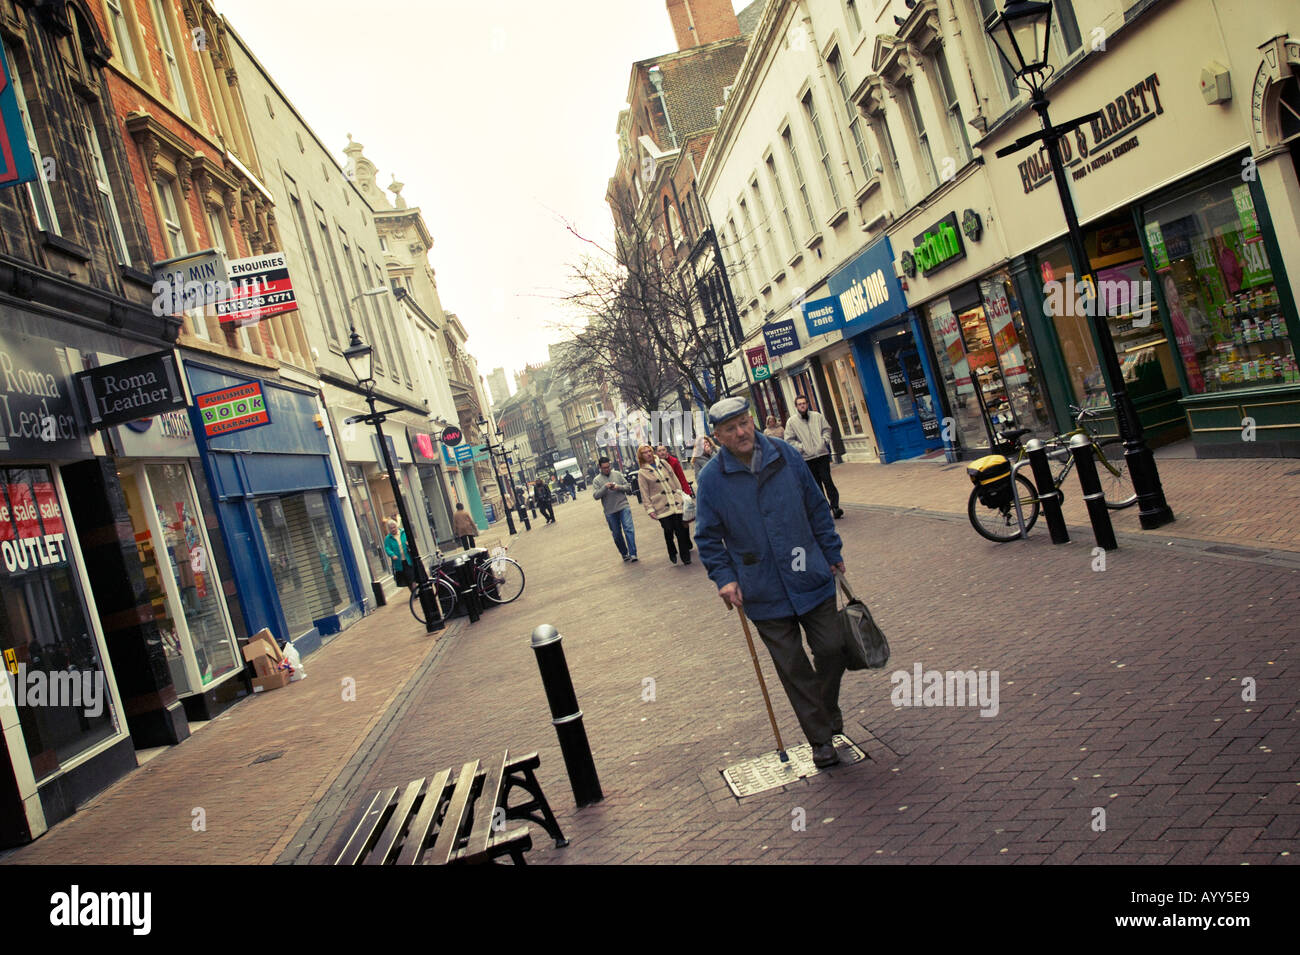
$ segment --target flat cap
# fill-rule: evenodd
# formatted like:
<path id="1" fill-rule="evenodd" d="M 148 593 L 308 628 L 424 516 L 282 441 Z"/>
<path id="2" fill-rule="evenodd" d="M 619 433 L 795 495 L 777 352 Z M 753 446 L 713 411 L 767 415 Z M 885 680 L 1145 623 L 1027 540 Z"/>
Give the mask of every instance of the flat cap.
<path id="1" fill-rule="evenodd" d="M 715 427 L 732 418 L 748 412 L 749 406 L 748 400 L 743 397 L 728 397 L 717 402 L 710 407 L 708 414 L 710 424 Z"/>

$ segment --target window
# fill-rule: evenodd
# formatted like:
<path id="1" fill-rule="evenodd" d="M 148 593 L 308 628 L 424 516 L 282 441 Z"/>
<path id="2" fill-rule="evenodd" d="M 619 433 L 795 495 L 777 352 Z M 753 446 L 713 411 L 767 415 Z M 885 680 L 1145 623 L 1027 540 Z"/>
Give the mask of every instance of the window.
<path id="1" fill-rule="evenodd" d="M 944 52 L 941 48 L 935 56 L 933 61 L 940 83 L 942 98 L 948 118 L 954 146 L 959 152 L 962 165 L 969 161 L 972 154 L 965 123 Z"/>
<path id="2" fill-rule="evenodd" d="M 732 255 L 732 274 L 738 278 L 745 300 L 755 296 L 749 291 L 750 282 L 747 269 L 745 268 L 743 251 L 741 249 L 738 232 L 733 218 L 729 217 L 727 225 L 730 233 L 730 244 Z"/>
<path id="3" fill-rule="evenodd" d="M 764 250 L 772 266 L 773 274 L 781 270 L 781 261 L 776 246 L 770 218 L 762 197 L 757 177 L 750 181 L 750 187 L 754 202 L 756 212 L 760 219 L 764 242 Z"/>
<path id="4" fill-rule="evenodd" d="M 676 245 L 676 238 L 672 220 L 670 215 L 671 209 L 670 203 L 668 197 L 664 195 L 662 204 L 663 208 L 663 219 L 668 241 L 670 246 Z"/>
<path id="5" fill-rule="evenodd" d="M 332 268 L 332 278 L 336 294 L 344 303 L 344 312 L 350 319 L 352 312 L 352 304 L 345 301 L 344 283 L 323 211 L 320 206 L 314 205 L 318 237 Z M 382 361 L 379 351 L 379 344 L 372 339 L 367 328 L 363 330 L 374 349 L 372 358 L 375 370 L 379 372 Z"/>
<path id="6" fill-rule="evenodd" d="M 351 296 L 349 302 L 349 312 L 355 310 L 361 314 L 363 327 L 367 329 L 366 335 L 374 349 L 374 368 L 377 373 L 382 371 L 381 350 L 395 376 L 392 345 L 385 327 L 376 310 L 375 320 L 371 320 L 371 296 L 364 295 L 352 251 L 347 234 L 340 227 L 338 230 L 343 258 L 351 280 Z M 334 254 L 331 245 L 330 254 Z M 340 286 L 344 288 L 344 283 L 340 282 Z"/>
<path id="7" fill-rule="evenodd" d="M 861 167 L 868 178 L 872 174 L 862 131 L 859 113 L 852 101 L 847 78 L 838 49 L 832 51 L 827 61 L 831 68 L 846 111 L 849 127 Z"/>
<path id="8" fill-rule="evenodd" d="M 742 222 L 749 240 L 750 254 L 747 261 L 751 262 L 756 274 L 761 278 L 761 272 L 763 265 L 758 253 L 758 239 L 746 201 L 742 198 L 737 200 Z M 756 287 L 764 284 L 760 281 L 755 283 Z"/>
<path id="9" fill-rule="evenodd" d="M 159 177 L 156 182 L 160 203 L 160 214 L 170 256 L 175 257 L 187 254 L 190 250 L 183 229 L 176 192 L 177 184 L 175 180 L 167 177 Z"/>
<path id="10" fill-rule="evenodd" d="M 835 179 L 833 167 L 827 143 L 824 135 L 812 92 L 808 91 L 803 97 L 802 104 L 809 123 L 820 158 L 820 161 L 832 200 L 833 208 L 838 209 L 843 205 Z"/>
<path id="11" fill-rule="evenodd" d="M 397 344 L 396 357 L 407 383 L 411 383 L 411 374 L 408 366 L 399 328 L 392 307 L 392 297 L 386 293 L 377 297 L 381 300 L 384 313 L 387 319 L 387 323 L 393 330 L 394 340 Z M 372 284 L 372 274 L 371 267 L 362 259 L 362 267 L 367 288 L 379 286 Z M 383 273 L 377 262 L 374 266 L 373 276 L 378 276 L 378 281 L 382 280 Z"/>
<path id="12" fill-rule="evenodd" d="M 319 297 L 327 328 L 332 342 L 339 342 L 339 335 L 328 299 L 316 252 L 312 243 L 310 231 L 300 199 L 293 191 L 292 181 L 290 179 L 290 201 L 293 208 L 295 223 L 299 233 L 299 238 L 308 258 L 316 291 Z"/>
<path id="13" fill-rule="evenodd" d="M 1073 0 L 1052 0 L 1054 11 L 1053 24 L 1055 28 L 1053 32 L 1063 50 L 1062 60 L 1067 59 L 1077 51 L 1082 45 L 1081 35 L 1073 5 Z"/>
<path id="14" fill-rule="evenodd" d="M 851 35 L 856 36 L 862 32 L 862 25 L 859 11 L 857 5 L 856 0 L 845 0 L 846 20 L 847 24 L 850 29 Z"/>
<path id="15" fill-rule="evenodd" d="M 108 171 L 91 114 L 91 107 L 77 99 L 77 106 L 85 140 L 93 161 L 93 170 L 100 199 L 101 208 L 115 257 L 118 264 L 130 264 L 130 259 L 121 222 L 109 179 Z"/>
<path id="16" fill-rule="evenodd" d="M 992 39 L 985 33 L 984 39 L 991 58 L 995 65 L 995 70 L 1001 74 L 1003 81 L 1005 95 L 1008 103 L 1014 102 L 1019 96 L 1020 92 L 1015 75 L 997 49 Z M 979 0 L 980 14 L 985 24 L 993 16 L 999 13 L 1000 9 L 995 0 Z"/>
<path id="17" fill-rule="evenodd" d="M 132 75 L 139 76 L 139 71 L 129 24 L 123 6 L 123 0 L 106 0 L 110 29 L 120 56 L 123 68 Z"/>
<path id="18" fill-rule="evenodd" d="M 184 83 L 182 82 L 181 69 L 172 35 L 170 23 L 164 7 L 165 0 L 152 0 L 152 5 L 158 40 L 164 63 L 172 89 L 172 97 L 181 114 L 188 118 L 193 118 Z"/>
<path id="19" fill-rule="evenodd" d="M 877 134 L 877 139 L 884 154 L 884 161 L 891 170 L 893 179 L 900 203 L 905 207 L 909 204 L 907 193 L 903 178 L 897 152 L 888 125 L 887 119 L 882 115 L 874 126 Z"/>
<path id="20" fill-rule="evenodd" d="M 790 127 L 786 127 L 781 134 L 791 166 L 797 190 L 800 195 L 810 230 L 815 233 L 817 229 L 814 212 L 803 171 L 800 163 Z"/>
<path id="21" fill-rule="evenodd" d="M 28 147 L 36 172 L 36 180 L 26 184 L 38 226 L 41 230 L 59 235 L 60 229 L 49 183 L 44 174 L 44 166 L 28 105 L 17 64 L 11 59 L 8 64 L 15 95 Z"/>
<path id="22" fill-rule="evenodd" d="M 928 178 L 929 191 L 937 187 L 939 179 L 924 122 L 916 97 L 914 85 L 910 83 L 901 88 L 902 98 L 906 106 L 908 117 L 912 124 L 914 136 L 922 161 L 922 166 Z"/>
<path id="23" fill-rule="evenodd" d="M 765 163 L 773 192 L 784 223 L 786 232 L 792 248 L 796 247 L 792 221 L 787 202 L 776 168 L 774 157 L 769 154 L 766 158 Z"/>

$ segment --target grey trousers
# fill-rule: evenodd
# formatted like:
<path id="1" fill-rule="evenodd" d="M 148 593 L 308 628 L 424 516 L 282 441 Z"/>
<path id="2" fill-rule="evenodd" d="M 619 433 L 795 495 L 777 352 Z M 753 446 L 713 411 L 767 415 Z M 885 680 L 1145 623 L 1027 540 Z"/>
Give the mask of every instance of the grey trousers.
<path id="1" fill-rule="evenodd" d="M 833 596 L 803 615 L 754 622 L 771 655 L 780 679 L 805 735 L 813 746 L 829 742 L 835 733 L 842 731 L 842 718 L 838 700 L 841 681 L 845 668 L 845 657 L 836 604 Z M 811 665 L 804 651 L 800 624 L 814 656 Z"/>

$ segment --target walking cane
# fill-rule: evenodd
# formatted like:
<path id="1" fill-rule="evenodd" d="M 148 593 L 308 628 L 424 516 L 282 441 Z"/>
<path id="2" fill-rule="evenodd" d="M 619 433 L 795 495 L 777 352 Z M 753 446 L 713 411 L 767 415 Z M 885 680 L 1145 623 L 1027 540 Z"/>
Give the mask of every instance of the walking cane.
<path id="1" fill-rule="evenodd" d="M 784 746 L 774 715 L 768 692 L 755 650 L 747 620 L 741 608 L 737 607 L 737 611 L 743 627 L 749 650 L 766 706 L 767 711 L 776 740 L 781 762 L 788 762 L 789 758 Z"/>

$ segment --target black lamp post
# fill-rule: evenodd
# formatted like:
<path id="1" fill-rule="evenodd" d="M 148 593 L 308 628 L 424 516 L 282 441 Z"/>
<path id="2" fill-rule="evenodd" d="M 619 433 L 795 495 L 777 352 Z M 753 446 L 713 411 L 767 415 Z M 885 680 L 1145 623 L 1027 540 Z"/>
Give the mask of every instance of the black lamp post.
<path id="1" fill-rule="evenodd" d="M 388 408 L 381 412 L 376 409 L 374 390 L 376 382 L 373 373 L 373 348 L 362 341 L 356 330 L 352 328 L 348 347 L 343 353 L 352 372 L 365 393 L 365 399 L 370 411 L 369 415 L 349 417 L 347 423 L 361 422 L 375 425 L 380 450 L 395 498 L 395 502 L 404 528 L 410 529 L 406 547 L 414 566 L 420 601 L 425 620 L 426 632 L 433 633 L 444 628 L 441 611 L 434 588 L 429 579 L 419 554 L 417 539 L 404 499 L 395 467 L 382 428 L 387 413 L 400 409 Z"/>
<path id="2" fill-rule="evenodd" d="M 1099 314 L 1097 288 L 1059 147 L 1060 142 L 1068 132 L 1100 115 L 1094 112 L 1054 127 L 1048 113 L 1049 102 L 1043 92 L 1043 85 L 1053 71 L 1047 61 L 1053 5 L 1043 0 L 1008 0 L 1003 11 L 990 16 L 984 26 L 1005 62 L 1031 94 L 1030 104 L 1039 117 L 1043 129 L 1025 136 L 996 152 L 998 159 L 1041 141 L 1046 149 L 1066 222 L 1068 254 L 1078 283 L 1090 291 L 1093 307 L 1089 309 L 1103 363 L 1112 386 L 1110 397 L 1119 432 L 1125 444 L 1125 459 L 1138 499 L 1140 523 L 1144 529 L 1155 529 L 1175 519 L 1165 498 L 1153 454 L 1145 443 L 1143 427 L 1127 390 L 1106 316 Z"/>
<path id="3" fill-rule="evenodd" d="M 518 533 L 507 500 L 504 483 L 497 465 L 495 447 L 491 442 L 491 436 L 486 418 L 481 414 L 477 422 L 483 435 L 486 448 L 489 454 L 490 464 L 496 479 L 509 532 L 511 535 Z"/>

